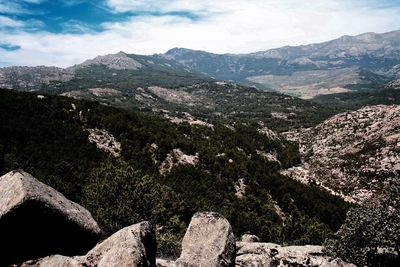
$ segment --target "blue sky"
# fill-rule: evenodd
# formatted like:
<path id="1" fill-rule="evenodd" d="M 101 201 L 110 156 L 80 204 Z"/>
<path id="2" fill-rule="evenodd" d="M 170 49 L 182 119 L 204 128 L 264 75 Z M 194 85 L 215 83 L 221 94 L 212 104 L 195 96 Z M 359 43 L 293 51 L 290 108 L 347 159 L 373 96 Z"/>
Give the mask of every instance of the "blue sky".
<path id="1" fill-rule="evenodd" d="M 285 45 L 297 45 L 325 41 L 347 34 L 353 35 L 371 31 L 382 32 L 400 29 L 400 0 L 225 0 L 86 0 L 0 0 L 0 66 L 15 65 L 45 65 L 68 66 L 97 55 L 125 51 L 129 53 L 145 54 L 160 53 L 174 47 L 183 47 L 205 50 L 218 53 L 241 53 L 258 51 Z"/>

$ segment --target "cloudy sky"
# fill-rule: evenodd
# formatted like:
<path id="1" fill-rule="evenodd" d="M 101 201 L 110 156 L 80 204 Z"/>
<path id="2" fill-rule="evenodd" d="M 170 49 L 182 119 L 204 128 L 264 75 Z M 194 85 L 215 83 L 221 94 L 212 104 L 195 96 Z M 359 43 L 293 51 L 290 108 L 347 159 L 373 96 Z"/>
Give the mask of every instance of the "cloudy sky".
<path id="1" fill-rule="evenodd" d="M 162 53 L 173 47 L 182 47 L 218 53 L 242 53 L 259 51 L 286 45 L 297 45 L 325 41 L 345 35 L 352 35 L 368 32 L 385 32 L 400 29 L 400 0 L 219 0 L 0 0 L 0 66 L 19 65 L 42 65 L 69 66 L 100 54 L 106 54 L 124 51 L 128 53 L 145 54 Z"/>

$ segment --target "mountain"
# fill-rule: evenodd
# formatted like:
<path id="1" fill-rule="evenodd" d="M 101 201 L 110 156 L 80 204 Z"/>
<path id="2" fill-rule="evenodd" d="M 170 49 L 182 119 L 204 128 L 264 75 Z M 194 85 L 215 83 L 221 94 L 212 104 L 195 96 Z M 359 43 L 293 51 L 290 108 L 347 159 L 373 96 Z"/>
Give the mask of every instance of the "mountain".
<path id="1" fill-rule="evenodd" d="M 13 67 L 0 69 L 0 82 L 3 88 L 11 88 L 22 91 L 33 91 L 44 94 L 60 95 L 83 99 L 98 101 L 104 104 L 131 109 L 145 110 L 160 114 L 173 120 L 178 119 L 187 121 L 187 113 L 204 121 L 223 121 L 228 124 L 233 124 L 237 121 L 249 121 L 266 124 L 275 130 L 282 131 L 295 127 L 310 127 L 337 113 L 335 108 L 325 107 L 293 97 L 271 92 L 267 92 L 229 82 L 220 82 L 205 75 L 189 72 L 187 68 L 182 64 L 159 55 L 146 56 L 134 55 L 121 52 L 115 54 L 100 56 L 77 65 L 64 69 L 49 67 Z"/>
<path id="2" fill-rule="evenodd" d="M 100 56 L 82 63 L 65 69 L 54 67 L 47 67 L 43 66 L 35 67 L 12 67 L 0 68 L 0 87 L 25 91 L 37 91 L 44 88 L 57 90 L 61 83 L 70 82 L 71 86 L 75 86 L 77 82 L 80 83 L 76 88 L 82 87 L 85 82 L 97 82 L 101 83 L 102 78 L 114 77 L 113 82 L 120 80 L 118 73 L 123 74 L 130 73 L 131 77 L 124 77 L 124 82 L 129 78 L 136 86 L 144 86 L 149 81 L 161 84 L 159 80 L 162 80 L 162 85 L 172 84 L 176 86 L 180 84 L 191 83 L 197 80 L 210 80 L 210 78 L 203 75 L 193 74 L 188 71 L 186 67 L 175 61 L 169 60 L 157 55 L 150 56 L 130 55 L 120 51 L 119 53 Z"/>
<path id="3" fill-rule="evenodd" d="M 367 33 L 356 36 L 344 36 L 335 40 L 323 43 L 299 46 L 290 46 L 249 54 L 215 54 L 187 49 L 177 48 L 168 51 L 164 57 L 178 61 L 196 72 L 207 74 L 217 79 L 233 81 L 245 84 L 251 84 L 263 89 L 270 89 L 304 98 L 312 98 L 318 95 L 376 89 L 382 87 L 393 78 L 399 77 L 400 59 L 400 30 L 383 34 Z"/>
<path id="4" fill-rule="evenodd" d="M 288 139 L 299 143 L 303 159 L 303 165 L 294 167 L 283 173 L 305 183 L 316 183 L 326 188 L 350 201 L 361 203 L 368 201 L 382 193 L 384 189 L 390 187 L 392 182 L 398 179 L 400 172 L 400 105 L 378 105 L 364 107 L 354 112 L 339 114 L 312 128 L 293 131 L 284 134 Z"/>

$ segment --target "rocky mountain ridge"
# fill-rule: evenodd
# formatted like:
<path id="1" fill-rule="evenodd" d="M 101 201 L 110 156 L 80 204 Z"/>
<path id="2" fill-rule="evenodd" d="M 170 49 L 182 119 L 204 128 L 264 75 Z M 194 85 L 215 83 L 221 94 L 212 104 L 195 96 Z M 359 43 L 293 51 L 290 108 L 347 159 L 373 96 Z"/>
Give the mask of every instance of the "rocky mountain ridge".
<path id="1" fill-rule="evenodd" d="M 312 92 L 312 96 L 328 93 L 332 94 L 346 91 L 331 90 L 337 87 L 352 90 L 372 90 L 384 85 L 388 80 L 398 77 L 399 73 L 400 53 L 400 30 L 381 34 L 367 33 L 356 36 L 344 36 L 334 40 L 322 43 L 298 46 L 289 46 L 248 54 L 215 54 L 187 49 L 177 48 L 168 51 L 164 56 L 167 58 L 176 60 L 194 71 L 207 74 L 218 79 L 229 80 L 246 84 L 253 84 L 260 88 L 267 88 L 293 95 L 302 97 Z M 321 79 L 326 80 L 327 78 L 333 81 L 329 84 L 321 83 Z M 283 83 L 281 79 L 292 80 L 289 84 Z M 293 76 L 300 78 L 293 80 Z"/>
<path id="2" fill-rule="evenodd" d="M 328 189 L 333 193 L 340 195 L 348 201 L 362 203 L 381 193 L 382 189 L 390 185 L 391 179 L 399 179 L 400 171 L 400 105 L 383 106 L 379 105 L 377 106 L 368 106 L 353 112 L 340 114 L 333 117 L 313 128 L 299 130 L 285 133 L 286 138 L 300 143 L 300 151 L 303 157 L 303 165 L 289 169 L 284 173 L 304 183 L 316 183 Z"/>
<path id="3" fill-rule="evenodd" d="M 160 69 L 167 72 L 171 75 L 179 73 L 186 73 L 185 67 L 174 61 L 167 60 L 157 55 L 149 56 L 142 56 L 120 52 L 115 54 L 110 54 L 96 57 L 96 58 L 87 60 L 82 63 L 67 68 L 49 67 L 44 66 L 30 67 L 26 66 L 22 67 L 8 67 L 0 68 L 0 88 L 12 89 L 30 91 L 35 91 L 52 84 L 57 84 L 70 81 L 74 79 L 79 79 L 82 69 L 100 68 L 103 67 L 113 74 L 117 71 L 138 71 L 141 69 L 146 69 L 152 71 Z"/>
<path id="4" fill-rule="evenodd" d="M 69 70 L 74 70 L 94 65 L 103 65 L 112 70 L 112 69 L 119 70 L 136 70 L 142 67 L 143 67 L 143 65 L 137 61 L 130 57 L 125 53 L 121 51 L 121 52 L 115 54 L 111 54 L 103 56 L 97 56 L 96 58 L 88 60 L 80 64 L 67 68 Z"/>

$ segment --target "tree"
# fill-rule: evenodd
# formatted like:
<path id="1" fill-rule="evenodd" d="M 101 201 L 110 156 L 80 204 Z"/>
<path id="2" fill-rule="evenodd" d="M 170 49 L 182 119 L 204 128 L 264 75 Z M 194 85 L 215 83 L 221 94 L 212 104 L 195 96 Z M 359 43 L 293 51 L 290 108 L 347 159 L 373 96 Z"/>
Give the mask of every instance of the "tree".
<path id="1" fill-rule="evenodd" d="M 399 266 L 400 260 L 399 256 L 400 240 L 400 187 L 398 181 L 392 181 L 387 184 L 384 196 L 380 200 L 376 199 L 363 206 L 358 206 L 350 209 L 347 215 L 346 221 L 335 235 L 335 239 L 327 241 L 327 246 L 328 252 L 345 260 L 356 264 L 360 266 Z"/>

